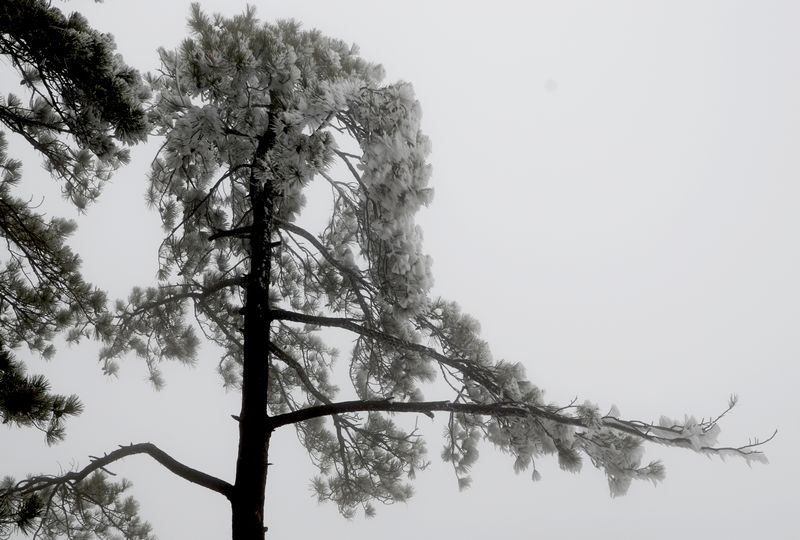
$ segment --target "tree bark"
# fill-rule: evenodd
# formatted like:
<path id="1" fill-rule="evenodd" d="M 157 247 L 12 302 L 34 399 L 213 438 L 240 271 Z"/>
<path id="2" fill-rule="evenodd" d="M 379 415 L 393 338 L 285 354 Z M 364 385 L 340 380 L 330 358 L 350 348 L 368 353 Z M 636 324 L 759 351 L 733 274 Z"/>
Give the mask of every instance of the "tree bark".
<path id="1" fill-rule="evenodd" d="M 263 159 L 274 144 L 275 135 L 271 124 L 260 138 L 255 152 L 250 177 L 250 199 L 252 210 L 252 224 L 250 240 L 250 266 L 246 289 L 246 297 L 244 306 L 242 396 L 242 402 L 239 423 L 239 444 L 233 495 L 231 499 L 232 513 L 232 531 L 234 540 L 263 540 L 265 532 L 263 513 L 264 509 L 270 429 L 267 416 L 270 333 L 270 320 L 269 291 L 271 260 L 272 217 L 274 202 L 273 184 L 269 172 L 264 169 Z"/>

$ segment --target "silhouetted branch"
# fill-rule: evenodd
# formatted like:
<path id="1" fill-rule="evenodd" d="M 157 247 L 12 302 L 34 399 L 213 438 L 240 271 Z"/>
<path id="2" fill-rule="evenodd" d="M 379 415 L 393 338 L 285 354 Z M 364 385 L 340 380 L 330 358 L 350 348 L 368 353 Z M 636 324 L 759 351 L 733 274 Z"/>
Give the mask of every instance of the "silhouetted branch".
<path id="1" fill-rule="evenodd" d="M 103 469 L 112 463 L 129 456 L 139 454 L 146 454 L 150 456 L 174 474 L 188 481 L 224 495 L 227 498 L 231 498 L 233 491 L 233 486 L 225 481 L 198 470 L 192 468 L 176 460 L 153 444 L 149 443 L 139 443 L 121 447 L 101 457 L 94 458 L 92 462 L 81 470 L 68 473 L 61 476 L 35 476 L 18 483 L 18 493 L 27 494 L 60 484 L 80 482 L 94 472 Z"/>
<path id="2" fill-rule="evenodd" d="M 227 230 L 221 230 L 209 236 L 207 240 L 211 241 L 215 240 L 219 238 L 230 237 L 244 237 L 249 235 L 251 228 L 250 226 L 245 226 Z"/>
<path id="3" fill-rule="evenodd" d="M 419 413 L 433 418 L 434 412 L 442 412 L 499 417 L 537 418 L 549 420 L 560 424 L 589 429 L 595 429 L 602 427 L 624 432 L 642 439 L 670 446 L 693 448 L 701 452 L 723 455 L 727 453 L 733 453 L 743 457 L 761 457 L 762 452 L 754 449 L 771 441 L 777 435 L 777 430 L 769 437 L 762 441 L 756 440 L 740 447 L 724 447 L 702 446 L 695 448 L 690 438 L 680 436 L 681 430 L 676 428 L 667 428 L 635 421 L 622 420 L 614 417 L 606 416 L 598 419 L 596 423 L 579 417 L 562 414 L 555 409 L 522 402 L 468 403 L 444 401 L 410 402 L 395 402 L 390 399 L 380 400 L 358 400 L 328 403 L 294 411 L 275 416 L 269 419 L 270 430 L 320 417 L 360 412 Z M 669 431 L 678 436 L 664 436 L 653 433 Z"/>
<path id="4" fill-rule="evenodd" d="M 395 402 L 389 399 L 381 400 L 357 400 L 331 403 L 307 408 L 275 416 L 270 418 L 270 424 L 273 428 L 304 421 L 319 417 L 346 413 L 375 411 L 396 413 L 400 412 L 413 413 L 421 413 L 433 418 L 433 412 L 462 413 L 480 415 L 525 417 L 533 415 L 545 417 L 559 422 L 576 426 L 584 426 L 580 419 L 551 413 L 547 410 L 521 403 L 507 402 L 486 404 L 453 402 L 447 401 L 409 402 Z"/>

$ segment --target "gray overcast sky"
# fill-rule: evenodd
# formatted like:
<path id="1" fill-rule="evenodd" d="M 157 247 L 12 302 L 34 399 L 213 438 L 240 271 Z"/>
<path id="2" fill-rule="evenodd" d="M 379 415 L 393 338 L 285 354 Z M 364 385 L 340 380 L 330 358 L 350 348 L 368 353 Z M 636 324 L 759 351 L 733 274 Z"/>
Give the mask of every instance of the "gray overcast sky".
<path id="1" fill-rule="evenodd" d="M 497 357 L 525 363 L 531 378 L 556 402 L 590 398 L 605 409 L 616 403 L 624 416 L 654 421 L 660 414 L 710 416 L 723 409 L 731 392 L 741 395 L 740 405 L 723 425 L 722 442 L 734 445 L 781 430 L 767 450 L 771 465 L 748 468 L 743 462 L 711 460 L 686 452 L 649 447 L 647 457 L 665 459 L 667 480 L 658 486 L 636 483 L 625 498 L 610 499 L 604 476 L 587 465 L 579 476 L 560 471 L 555 460 L 540 460 L 541 483 L 512 472 L 512 460 L 484 446 L 471 489 L 460 494 L 448 465 L 439 460 L 441 424 L 422 418 L 433 465 L 416 479 L 417 495 L 407 504 L 379 508 L 376 519 L 345 521 L 331 505 L 317 505 L 308 487 L 313 470 L 291 431 L 274 437 L 266 513 L 271 539 L 308 538 L 511 538 L 573 539 L 587 534 L 596 539 L 798 538 L 795 491 L 799 477 L 796 385 L 800 352 L 800 151 L 800 2 L 732 2 L 385 2 L 254 1 L 261 19 L 292 18 L 361 47 L 363 56 L 386 66 L 388 78 L 412 81 L 424 109 L 423 128 L 433 141 L 435 201 L 421 216 L 428 252 L 434 257 L 435 293 L 455 300 L 479 319 Z M 70 424 L 66 442 L 46 449 L 39 434 L 0 428 L 0 472 L 17 475 L 68 468 L 121 443 L 151 441 L 190 465 L 231 480 L 235 461 L 237 395 L 224 393 L 214 373 L 217 359 L 210 350 L 195 368 L 169 367 L 165 391 L 151 392 L 143 367 L 131 357 L 116 380 L 104 380 L 94 360 L 96 348 L 90 344 L 61 351 L 52 364 L 31 360 L 32 370 L 49 373 L 57 391 L 80 393 L 88 410 Z M 157 216 L 143 208 L 144 174 L 155 149 L 152 144 L 134 149 L 135 159 L 80 222 L 73 244 L 83 258 L 87 277 L 118 298 L 134 285 L 153 283 L 159 230 Z M 162 539 L 229 537 L 229 508 L 219 496 L 186 484 L 140 456 L 112 469 L 133 481 L 143 512 Z M 74 0 L 57 6 L 85 13 L 95 27 L 113 33 L 127 62 L 145 71 L 157 67 L 156 46 L 175 47 L 185 35 L 189 1 L 107 0 L 103 4 Z M 27 159 L 24 187 L 34 193 L 56 193 L 43 172 Z M 202 2 L 207 11 L 236 14 L 245 2 Z"/>

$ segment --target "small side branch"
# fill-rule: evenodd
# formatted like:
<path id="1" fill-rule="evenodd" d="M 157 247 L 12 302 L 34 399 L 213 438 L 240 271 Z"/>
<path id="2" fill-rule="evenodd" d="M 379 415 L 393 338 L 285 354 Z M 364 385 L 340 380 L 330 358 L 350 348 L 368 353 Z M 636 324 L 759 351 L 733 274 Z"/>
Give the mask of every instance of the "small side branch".
<path id="1" fill-rule="evenodd" d="M 65 474 L 61 476 L 38 476 L 27 479 L 20 484 L 18 491 L 22 494 L 32 493 L 52 486 L 79 482 L 98 470 L 103 470 L 112 463 L 129 456 L 139 454 L 147 454 L 174 474 L 188 481 L 221 494 L 230 499 L 233 493 L 233 486 L 225 481 L 190 467 L 178 461 L 152 443 L 139 443 L 121 447 L 101 457 L 94 458 L 92 462 L 81 470 Z"/>
<path id="2" fill-rule="evenodd" d="M 321 402 L 327 404 L 331 403 L 330 399 L 318 390 L 312 382 L 303 366 L 296 360 L 283 350 L 272 343 L 269 344 L 270 351 L 278 358 L 293 369 L 306 387 L 309 393 L 315 397 Z"/>
<path id="3" fill-rule="evenodd" d="M 201 292 L 191 291 L 176 293 L 154 301 L 145 303 L 137 307 L 134 311 L 121 313 L 121 316 L 135 316 L 157 308 L 166 304 L 187 299 L 192 299 L 198 301 L 202 301 L 223 289 L 228 287 L 241 286 L 245 284 L 244 278 L 240 276 L 223 279 L 208 286 L 201 287 Z"/>
<path id="4" fill-rule="evenodd" d="M 467 359 L 451 358 L 432 348 L 416 343 L 412 343 L 387 333 L 364 326 L 354 319 L 312 315 L 275 308 L 270 311 L 270 316 L 275 320 L 289 321 L 324 327 L 341 328 L 352 332 L 381 342 L 403 350 L 407 350 L 416 352 L 467 374 L 476 381 L 482 384 L 488 389 L 493 391 L 497 390 L 497 386 L 488 373 L 483 373 L 485 367 L 470 363 Z"/>
<path id="5" fill-rule="evenodd" d="M 344 266 L 341 262 L 335 259 L 324 245 L 308 231 L 294 224 L 278 218 L 274 218 L 278 227 L 289 232 L 300 236 L 312 244 L 323 257 L 332 265 L 348 276 L 353 280 L 364 286 L 365 288 L 370 289 L 371 285 L 358 273 L 356 269 Z"/>
<path id="6" fill-rule="evenodd" d="M 220 238 L 229 237 L 245 237 L 249 236 L 251 230 L 251 226 L 245 226 L 227 230 L 220 230 L 209 236 L 208 239 L 209 241 L 213 241 Z"/>

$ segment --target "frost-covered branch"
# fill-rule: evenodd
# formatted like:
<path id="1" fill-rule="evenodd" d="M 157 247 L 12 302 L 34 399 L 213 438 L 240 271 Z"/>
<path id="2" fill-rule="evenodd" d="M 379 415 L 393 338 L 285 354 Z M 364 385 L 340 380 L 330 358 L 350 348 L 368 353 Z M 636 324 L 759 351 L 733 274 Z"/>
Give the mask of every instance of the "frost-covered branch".
<path id="1" fill-rule="evenodd" d="M 331 403 L 330 399 L 316 388 L 316 387 L 310 379 L 303 366 L 296 360 L 280 348 L 273 344 L 270 344 L 270 350 L 275 356 L 294 370 L 297 376 L 303 383 L 307 391 L 322 403 L 330 404 Z"/>
<path id="2" fill-rule="evenodd" d="M 518 472 L 534 464 L 534 458 L 540 454 L 557 453 L 561 468 L 576 473 L 581 467 L 581 453 L 587 455 L 595 466 L 605 470 L 612 495 L 623 495 L 633 479 L 644 479 L 656 482 L 663 479 L 664 467 L 657 461 L 641 466 L 642 441 L 692 449 L 705 455 L 733 456 L 742 458 L 749 462 L 767 462 L 760 448 L 775 436 L 736 447 L 716 446 L 717 425 L 715 420 L 697 423 L 689 417 L 682 425 L 672 422 L 667 429 L 671 435 L 666 437 L 659 426 L 636 421 L 622 420 L 612 415 L 598 416 L 596 407 L 588 404 L 564 408 L 521 402 L 475 403 L 458 401 L 400 402 L 385 399 L 348 401 L 315 406 L 270 418 L 270 427 L 302 422 L 314 422 L 326 416 L 366 412 L 374 422 L 377 413 L 419 413 L 432 416 L 434 412 L 448 412 L 450 416 L 447 433 L 448 442 L 442 455 L 445 460 L 452 461 L 461 489 L 470 484 L 469 469 L 478 457 L 477 442 L 483 435 L 500 448 L 516 456 L 514 469 Z M 533 479 L 538 480 L 541 476 L 534 466 Z M 574 414 L 563 413 L 568 409 L 574 409 Z"/>
<path id="3" fill-rule="evenodd" d="M 375 288 L 370 283 L 365 280 L 355 268 L 348 267 L 334 257 L 326 247 L 313 235 L 306 230 L 296 225 L 280 219 L 275 219 L 279 228 L 300 236 L 312 244 L 325 259 L 344 274 L 355 281 L 362 286 L 368 289 Z"/>
<path id="4" fill-rule="evenodd" d="M 452 414 L 486 416 L 496 418 L 511 417 L 546 420 L 560 426 L 568 426 L 584 429 L 578 435 L 591 442 L 592 437 L 603 429 L 610 429 L 663 445 L 690 448 L 702 453 L 743 457 L 749 461 L 767 462 L 759 448 L 773 439 L 777 431 L 765 440 L 756 440 L 738 447 L 723 447 L 705 443 L 715 443 L 718 431 L 716 420 L 706 425 L 699 424 L 689 416 L 684 423 L 673 423 L 668 427 L 659 425 L 620 419 L 614 416 L 596 416 L 589 405 L 578 406 L 578 414 L 573 415 L 562 413 L 563 409 L 552 406 L 542 406 L 521 402 L 475 403 L 452 401 L 399 402 L 388 399 L 376 400 L 357 400 L 338 402 L 330 402 L 271 417 L 268 423 L 272 429 L 327 416 L 361 412 L 420 413 L 432 417 L 435 412 L 446 412 Z M 662 420 L 661 425 L 668 421 Z"/>
<path id="5" fill-rule="evenodd" d="M 386 332 L 365 326 L 353 319 L 337 317 L 331 317 L 312 315 L 280 309 L 271 309 L 270 316 L 275 320 L 282 320 L 302 323 L 317 326 L 345 329 L 360 335 L 380 341 L 399 349 L 413 351 L 435 360 L 443 364 L 467 373 L 474 379 L 484 384 L 489 388 L 496 389 L 496 384 L 485 370 L 484 366 L 473 364 L 465 359 L 448 357 L 433 348 L 399 338 Z"/>

